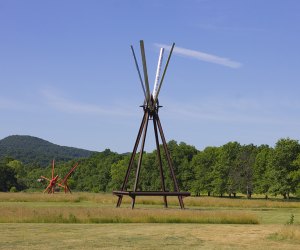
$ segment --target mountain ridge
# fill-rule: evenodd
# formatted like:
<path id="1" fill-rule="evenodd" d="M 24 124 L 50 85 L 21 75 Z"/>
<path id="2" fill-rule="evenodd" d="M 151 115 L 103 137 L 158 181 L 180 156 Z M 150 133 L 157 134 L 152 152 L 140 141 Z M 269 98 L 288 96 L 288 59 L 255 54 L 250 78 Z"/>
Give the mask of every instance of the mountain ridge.
<path id="1" fill-rule="evenodd" d="M 68 161 L 77 158 L 85 158 L 90 156 L 97 151 L 92 151 L 73 147 L 63 146 L 58 145 L 38 137 L 27 135 L 10 135 L 0 140 L 0 158 L 7 157 L 11 157 L 17 160 L 21 161 L 26 164 L 32 163 L 33 164 L 37 164 L 41 166 L 47 166 L 54 158 L 57 161 Z"/>

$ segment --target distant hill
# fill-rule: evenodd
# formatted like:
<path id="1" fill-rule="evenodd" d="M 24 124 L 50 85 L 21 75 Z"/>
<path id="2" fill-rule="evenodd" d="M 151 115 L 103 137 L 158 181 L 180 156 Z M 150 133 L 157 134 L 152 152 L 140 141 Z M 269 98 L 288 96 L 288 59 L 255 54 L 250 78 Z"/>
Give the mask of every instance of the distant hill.
<path id="1" fill-rule="evenodd" d="M 18 160 L 26 164 L 30 163 L 37 164 L 41 166 L 45 166 L 49 165 L 53 158 L 57 161 L 68 161 L 75 158 L 83 158 L 91 156 L 95 152 L 87 150 L 76 148 L 56 145 L 45 140 L 35 137 L 31 136 L 17 135 L 12 135 L 0 140 L 0 158 L 7 156 Z"/>

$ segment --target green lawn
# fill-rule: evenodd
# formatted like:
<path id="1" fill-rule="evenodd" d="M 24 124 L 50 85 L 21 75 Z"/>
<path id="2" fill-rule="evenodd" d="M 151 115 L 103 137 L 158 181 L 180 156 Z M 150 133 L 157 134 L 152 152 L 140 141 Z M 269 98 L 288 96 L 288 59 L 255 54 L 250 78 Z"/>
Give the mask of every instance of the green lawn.
<path id="1" fill-rule="evenodd" d="M 196 224 L 122 224 L 32 224 L 25 223 L 16 224 L 0 224 L 0 249 L 88 249 L 201 249 L 290 249 L 299 249 L 299 243 L 293 241 L 272 239 L 271 235 L 280 230 L 280 225 L 218 225 Z"/>
<path id="2" fill-rule="evenodd" d="M 75 193 L 71 195 L 66 195 L 61 193 L 52 195 L 36 193 L 0 193 L 0 249 L 71 249 L 93 249 L 97 248 L 116 249 L 159 249 L 162 245 L 164 249 L 221 249 L 264 249 L 300 249 L 300 202 L 292 201 L 253 199 L 255 200 L 206 197 L 190 197 L 185 199 L 186 209 L 180 210 L 176 198 L 169 199 L 170 209 L 163 209 L 162 200 L 156 197 L 152 198 L 138 198 L 135 210 L 130 210 L 130 199 L 125 198 L 121 208 L 115 208 L 116 197 L 108 194 Z M 291 218 L 293 214 L 293 226 L 284 226 Z"/>

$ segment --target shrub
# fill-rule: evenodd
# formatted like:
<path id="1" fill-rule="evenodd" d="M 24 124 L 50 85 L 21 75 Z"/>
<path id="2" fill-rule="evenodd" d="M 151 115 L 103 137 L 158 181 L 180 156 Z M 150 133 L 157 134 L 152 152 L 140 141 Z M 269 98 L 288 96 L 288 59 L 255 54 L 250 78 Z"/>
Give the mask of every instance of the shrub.
<path id="1" fill-rule="evenodd" d="M 17 192 L 17 188 L 14 186 L 13 185 L 10 189 L 10 192 Z"/>

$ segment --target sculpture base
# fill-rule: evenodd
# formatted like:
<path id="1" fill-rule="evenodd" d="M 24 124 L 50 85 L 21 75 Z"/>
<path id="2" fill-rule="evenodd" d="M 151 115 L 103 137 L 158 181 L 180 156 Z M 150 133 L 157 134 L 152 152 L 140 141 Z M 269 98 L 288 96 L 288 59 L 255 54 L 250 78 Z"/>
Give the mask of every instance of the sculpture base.
<path id="1" fill-rule="evenodd" d="M 127 195 L 131 197 L 140 196 L 181 196 L 185 197 L 190 196 L 190 192 L 180 192 L 156 191 L 113 191 L 113 194 L 117 196 L 120 196 Z"/>
<path id="2" fill-rule="evenodd" d="M 167 196 L 177 196 L 180 202 L 181 201 L 182 201 L 182 198 L 190 196 L 190 192 L 179 192 L 173 191 L 175 192 L 163 191 L 125 191 L 119 190 L 121 191 L 113 191 L 113 194 L 119 197 L 119 201 L 121 201 L 123 196 L 126 195 L 132 198 L 132 209 L 134 208 L 135 200 L 136 196 L 162 196 L 164 199 L 165 208 L 169 207 L 168 206 L 167 201 Z M 184 209 L 183 202 L 181 202 L 180 203 L 181 210 L 182 209 Z M 117 202 L 117 207 L 120 207 L 121 202 Z"/>

